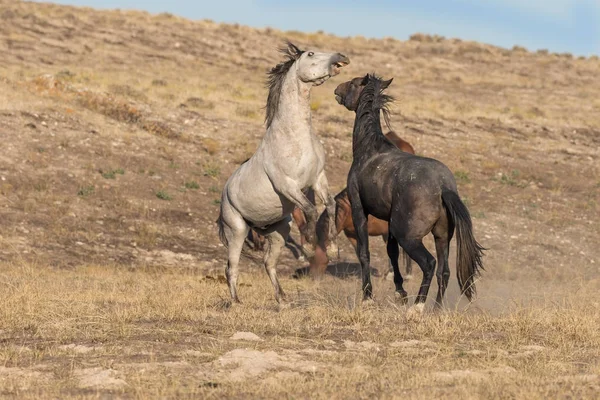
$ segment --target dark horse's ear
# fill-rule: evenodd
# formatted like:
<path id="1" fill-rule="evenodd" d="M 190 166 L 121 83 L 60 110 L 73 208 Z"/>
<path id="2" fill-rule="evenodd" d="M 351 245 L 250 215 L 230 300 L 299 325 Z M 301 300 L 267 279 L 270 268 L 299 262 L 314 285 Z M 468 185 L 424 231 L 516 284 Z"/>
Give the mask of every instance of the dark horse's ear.
<path id="1" fill-rule="evenodd" d="M 385 89 L 389 87 L 389 86 L 392 82 L 394 78 L 392 78 L 387 81 L 383 81 L 381 86 L 383 90 L 384 89 Z"/>
<path id="2" fill-rule="evenodd" d="M 368 84 L 370 76 L 369 74 L 366 74 L 363 79 L 360 85 L 362 86 L 366 86 Z"/>

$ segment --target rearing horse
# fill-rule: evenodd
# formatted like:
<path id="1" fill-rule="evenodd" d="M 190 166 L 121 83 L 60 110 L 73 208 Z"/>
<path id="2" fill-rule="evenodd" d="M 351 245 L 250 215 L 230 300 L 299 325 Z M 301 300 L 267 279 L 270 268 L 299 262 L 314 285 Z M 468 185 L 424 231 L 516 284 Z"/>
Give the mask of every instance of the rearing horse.
<path id="1" fill-rule="evenodd" d="M 315 226 L 318 215 L 316 207 L 307 198 L 304 191 L 310 187 L 330 211 L 331 219 L 335 214 L 335 202 L 330 194 L 324 169 L 325 163 L 325 150 L 311 127 L 310 95 L 312 87 L 320 85 L 333 76 L 337 75 L 342 67 L 349 64 L 349 59 L 341 53 L 325 53 L 301 50 L 290 42 L 281 51 L 287 58 L 269 72 L 268 86 L 269 90 L 266 109 L 266 133 L 255 154 L 232 174 L 223 188 L 218 224 L 220 239 L 228 248 L 228 259 L 226 274 L 232 301 L 239 302 L 237 291 L 238 266 L 244 242 L 251 227 L 266 237 L 269 245 L 264 258 L 265 268 L 274 287 L 277 303 L 286 299 L 276 275 L 276 263 L 290 231 L 290 215 L 296 206 L 306 214 L 307 222 L 304 232 L 313 248 L 315 241 Z M 335 222 L 330 221 L 330 239 L 335 238 Z"/>

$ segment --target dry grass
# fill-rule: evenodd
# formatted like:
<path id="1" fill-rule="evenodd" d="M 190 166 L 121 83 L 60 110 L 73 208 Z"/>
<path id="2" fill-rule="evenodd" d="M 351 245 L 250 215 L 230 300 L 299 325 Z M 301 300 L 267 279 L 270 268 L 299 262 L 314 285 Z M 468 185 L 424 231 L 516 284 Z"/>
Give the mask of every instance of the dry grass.
<path id="1" fill-rule="evenodd" d="M 24 398 L 172 397 L 433 398 L 587 398 L 597 397 L 599 368 L 598 225 L 600 186 L 598 57 L 584 59 L 521 48 L 508 49 L 433 35 L 415 34 L 407 41 L 336 37 L 322 33 L 283 32 L 130 11 L 107 11 L 1 0 L 3 21 L 0 45 L 0 132 L 4 133 L 0 158 L 0 279 L 4 289 L 0 304 L 0 396 Z M 312 91 L 313 126 L 327 152 L 327 175 L 333 192 L 344 187 L 351 158 L 352 115 L 335 103 L 332 92 L 338 83 L 371 70 L 395 79 L 389 91 L 395 96 L 393 129 L 414 146 L 418 154 L 440 159 L 455 172 L 460 192 L 472 212 L 477 239 L 488 249 L 477 302 L 470 307 L 458 301 L 454 281 L 445 311 L 413 319 L 391 301 L 392 283 L 375 281 L 377 302 L 373 308 L 357 307 L 358 279 L 329 276 L 320 282 L 288 278 L 304 264 L 285 251 L 278 269 L 293 306 L 278 312 L 263 268 L 243 262 L 242 307 L 228 310 L 223 274 L 225 253 L 215 229 L 220 191 L 233 170 L 256 150 L 264 131 L 265 73 L 281 59 L 275 50 L 285 38 L 301 46 L 342 51 L 353 60 L 342 74 Z M 357 267 L 350 243 L 340 237 L 342 260 L 329 269 Z M 372 264 L 381 270 L 387 263 L 381 240 L 372 240 Z M 251 331 L 264 341 L 243 343 L 229 339 L 237 331 Z M 415 295 L 419 282 L 411 281 L 406 290 Z"/>
<path id="2" fill-rule="evenodd" d="M 79 397 L 86 394 L 81 372 L 96 368 L 125 383 L 116 383 L 104 376 L 94 388 L 130 397 L 248 396 L 273 398 L 294 393 L 295 397 L 342 398 L 394 397 L 429 398 L 447 395 L 465 398 L 545 398 L 563 396 L 592 399 L 600 388 L 600 331 L 600 313 L 597 282 L 578 285 L 577 294 L 555 301 L 549 299 L 526 307 L 515 303 L 497 316 L 478 309 L 437 312 L 429 311 L 416 320 L 390 300 L 391 286 L 376 282 L 378 303 L 368 308 L 357 306 L 357 282 L 331 279 L 319 282 L 283 280 L 292 300 L 291 308 L 278 311 L 272 300 L 272 290 L 266 276 L 254 274 L 243 276 L 241 289 L 245 304 L 230 310 L 225 308 L 225 286 L 222 280 L 186 272 L 146 269 L 128 271 L 118 267 L 83 266 L 72 270 L 56 270 L 32 264 L 4 264 L 0 275 L 5 291 L 0 304 L 0 319 L 3 395 Z M 259 382 L 254 379 L 252 366 L 246 366 L 240 357 L 232 367 L 219 361 L 236 349 L 253 349 L 256 363 L 261 364 L 261 357 L 274 351 L 278 358 L 261 371 Z M 229 338 L 237 331 L 256 333 L 263 341 L 242 343 Z"/>

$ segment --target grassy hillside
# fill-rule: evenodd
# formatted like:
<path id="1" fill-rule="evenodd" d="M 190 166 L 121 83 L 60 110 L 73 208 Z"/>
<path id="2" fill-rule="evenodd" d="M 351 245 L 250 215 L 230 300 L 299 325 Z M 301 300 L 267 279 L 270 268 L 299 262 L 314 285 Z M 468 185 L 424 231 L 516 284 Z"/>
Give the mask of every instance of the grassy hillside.
<path id="1" fill-rule="evenodd" d="M 473 42 L 416 34 L 406 41 L 260 29 L 133 11 L 107 11 L 25 2 L 0 0 L 0 279 L 5 289 L 0 304 L 0 388 L 5 397 L 95 397 L 98 392 L 115 392 L 125 397 L 190 396 L 394 397 L 429 398 L 435 396 L 544 398 L 558 396 L 593 397 L 599 389 L 600 270 L 598 216 L 600 196 L 600 60 L 519 48 L 505 49 Z M 293 309 L 277 312 L 267 276 L 259 266 L 243 263 L 242 309 L 226 310 L 227 290 L 222 278 L 226 256 L 214 228 L 222 185 L 238 164 L 252 154 L 264 133 L 265 73 L 281 59 L 276 50 L 286 38 L 303 48 L 341 51 L 352 60 L 340 75 L 312 91 L 313 123 L 328 152 L 327 176 L 335 192 L 343 187 L 351 159 L 352 115 L 334 101 L 333 90 L 340 82 L 373 71 L 395 81 L 389 89 L 395 97 L 393 128 L 421 154 L 441 160 L 455 172 L 461 194 L 472 212 L 477 239 L 488 249 L 478 299 L 471 307 L 459 301 L 456 281 L 452 279 L 447 312 L 429 312 L 415 320 L 392 301 L 392 283 L 376 280 L 376 305 L 367 309 L 355 305 L 359 286 L 356 278 L 328 276 L 321 282 L 290 279 L 295 269 L 305 266 L 286 251 L 279 268 L 284 288 L 292 295 Z M 355 272 L 357 262 L 346 239 L 339 237 L 342 253 L 338 268 Z M 384 246 L 373 239 L 373 266 L 382 270 L 386 264 Z M 229 338 L 237 331 L 252 331 L 264 341 L 243 343 Z M 263 369 L 251 370 L 244 357 L 252 357 Z M 408 284 L 409 294 L 416 294 L 418 282 Z"/>

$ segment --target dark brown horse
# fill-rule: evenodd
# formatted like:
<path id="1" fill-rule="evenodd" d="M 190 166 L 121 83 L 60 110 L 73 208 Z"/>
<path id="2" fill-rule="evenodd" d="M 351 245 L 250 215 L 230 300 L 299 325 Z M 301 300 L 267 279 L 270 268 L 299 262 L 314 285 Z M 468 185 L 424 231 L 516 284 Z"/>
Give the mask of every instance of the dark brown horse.
<path id="1" fill-rule="evenodd" d="M 436 260 L 423 245 L 422 238 L 431 232 L 434 236 L 438 262 L 437 271 L 438 292 L 436 303 L 441 306 L 450 274 L 448 262 L 449 246 L 456 229 L 457 239 L 457 276 L 461 291 L 470 301 L 475 292 L 475 279 L 482 268 L 483 249 L 475 239 L 469 211 L 459 197 L 454 175 L 444 164 L 436 160 L 402 152 L 383 136 L 381 125 L 381 113 L 389 126 L 389 113 L 386 105 L 394 99 L 383 92 L 393 80 L 385 81 L 374 75 L 367 75 L 363 78 L 356 78 L 338 86 L 335 91 L 337 101 L 356 114 L 353 132 L 353 160 L 348 177 L 348 192 L 357 239 L 357 255 L 361 264 L 363 300 L 372 299 L 372 285 L 370 277 L 370 260 L 368 230 L 368 216 L 371 215 L 389 222 L 389 232 L 387 246 L 388 256 L 393 267 L 397 295 L 406 303 L 407 294 L 403 287 L 403 280 L 398 267 L 399 245 L 417 263 L 423 272 L 423 278 L 415 304 L 424 305 L 436 267 Z"/>
<path id="2" fill-rule="evenodd" d="M 313 276 L 321 276 L 325 271 L 329 261 L 327 254 L 328 238 L 328 220 L 327 210 L 324 210 L 317 223 L 317 245 L 315 249 L 315 255 L 310 260 L 310 274 Z M 351 208 L 346 187 L 342 191 L 335 196 L 336 208 L 336 231 L 338 235 L 342 230 L 356 251 L 357 239 L 352 217 Z M 387 243 L 388 235 L 388 222 L 369 215 L 368 222 L 368 232 L 369 236 L 381 236 L 383 240 Z M 385 136 L 401 150 L 411 154 L 415 154 L 414 148 L 406 141 L 401 138 L 393 131 L 389 131 Z M 403 252 L 406 267 L 407 281 L 412 275 L 412 266 L 411 259 Z"/>

